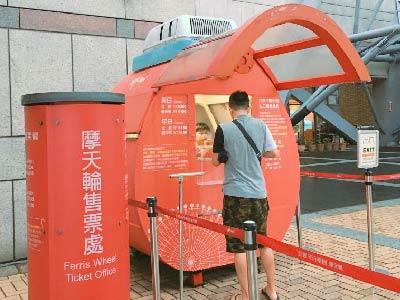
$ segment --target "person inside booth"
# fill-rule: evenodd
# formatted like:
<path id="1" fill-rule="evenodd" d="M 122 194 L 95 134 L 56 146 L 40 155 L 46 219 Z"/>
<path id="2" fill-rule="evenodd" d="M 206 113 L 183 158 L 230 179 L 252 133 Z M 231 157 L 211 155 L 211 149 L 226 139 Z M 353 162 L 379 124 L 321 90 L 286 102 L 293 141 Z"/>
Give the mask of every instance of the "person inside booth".
<path id="1" fill-rule="evenodd" d="M 196 159 L 203 162 L 209 161 L 211 165 L 213 142 L 215 131 L 219 124 L 232 121 L 229 112 L 228 103 L 229 95 L 202 95 L 199 94 L 195 95 L 196 113 Z"/>
<path id="2" fill-rule="evenodd" d="M 205 158 L 207 157 L 211 158 L 211 153 L 213 141 L 212 138 L 210 128 L 206 123 L 200 122 L 196 124 L 196 156 L 201 158 Z"/>

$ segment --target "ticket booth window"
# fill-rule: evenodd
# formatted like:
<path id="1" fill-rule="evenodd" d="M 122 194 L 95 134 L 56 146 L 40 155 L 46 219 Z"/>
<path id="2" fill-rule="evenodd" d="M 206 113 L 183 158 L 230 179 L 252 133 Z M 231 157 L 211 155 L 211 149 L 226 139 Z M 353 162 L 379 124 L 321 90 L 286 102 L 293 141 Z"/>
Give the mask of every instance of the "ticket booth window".
<path id="1" fill-rule="evenodd" d="M 196 155 L 198 160 L 211 160 L 213 142 L 214 138 L 215 132 L 219 124 L 227 123 L 233 121 L 229 109 L 229 95 L 199 95 L 195 95 L 196 115 Z M 249 96 L 251 106 L 252 97 Z"/>
<path id="2" fill-rule="evenodd" d="M 227 95 L 195 95 L 196 113 L 196 156 L 198 160 L 211 160 L 213 141 L 216 129 L 219 124 L 232 121 L 229 111 L 228 101 L 230 97 Z"/>

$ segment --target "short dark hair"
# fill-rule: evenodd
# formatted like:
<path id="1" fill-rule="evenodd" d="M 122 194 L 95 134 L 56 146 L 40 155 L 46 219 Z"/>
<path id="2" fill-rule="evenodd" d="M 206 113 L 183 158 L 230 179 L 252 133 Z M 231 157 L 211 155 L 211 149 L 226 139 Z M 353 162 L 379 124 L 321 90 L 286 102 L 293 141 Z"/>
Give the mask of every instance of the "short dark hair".
<path id="1" fill-rule="evenodd" d="M 196 132 L 202 132 L 206 131 L 210 132 L 210 128 L 206 123 L 200 122 L 201 123 L 197 123 L 196 126 Z"/>
<path id="2" fill-rule="evenodd" d="M 244 91 L 236 91 L 232 93 L 229 98 L 229 107 L 234 110 L 245 109 L 249 108 L 249 98 L 248 94 Z"/>

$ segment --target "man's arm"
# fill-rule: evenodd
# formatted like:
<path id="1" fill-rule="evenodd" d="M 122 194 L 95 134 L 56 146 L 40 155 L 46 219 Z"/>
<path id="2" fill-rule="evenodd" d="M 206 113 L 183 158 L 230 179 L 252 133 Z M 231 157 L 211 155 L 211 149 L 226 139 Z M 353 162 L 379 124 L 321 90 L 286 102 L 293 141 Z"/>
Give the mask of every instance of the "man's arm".
<path id="1" fill-rule="evenodd" d="M 280 149 L 279 151 L 276 147 L 276 149 L 269 151 L 263 153 L 263 157 L 268 158 L 280 158 Z"/>
<path id="2" fill-rule="evenodd" d="M 265 140 L 263 150 L 263 157 L 268 158 L 280 158 L 280 150 L 278 150 L 278 148 L 268 127 L 265 124 Z"/>
<path id="3" fill-rule="evenodd" d="M 218 160 L 218 154 L 223 151 L 224 151 L 224 137 L 222 128 L 219 125 L 216 130 L 214 139 L 213 148 L 212 163 L 214 166 L 218 166 L 221 164 Z"/>
<path id="4" fill-rule="evenodd" d="M 215 166 L 219 166 L 221 164 L 218 160 L 218 153 L 213 153 L 212 156 L 212 164 Z"/>

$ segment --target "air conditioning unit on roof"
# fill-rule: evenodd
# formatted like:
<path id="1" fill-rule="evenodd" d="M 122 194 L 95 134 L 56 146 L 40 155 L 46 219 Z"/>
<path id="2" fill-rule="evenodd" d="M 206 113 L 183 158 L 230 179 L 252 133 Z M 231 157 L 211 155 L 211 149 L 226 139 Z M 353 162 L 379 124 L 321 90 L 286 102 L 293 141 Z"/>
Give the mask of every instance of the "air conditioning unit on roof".
<path id="1" fill-rule="evenodd" d="M 236 23 L 232 20 L 217 18 L 183 15 L 179 17 L 166 22 L 153 28 L 146 37 L 144 44 L 144 51 L 171 40 L 174 40 L 184 38 L 189 38 L 195 41 L 197 41 L 207 37 L 219 35 L 233 30 L 237 28 Z"/>

